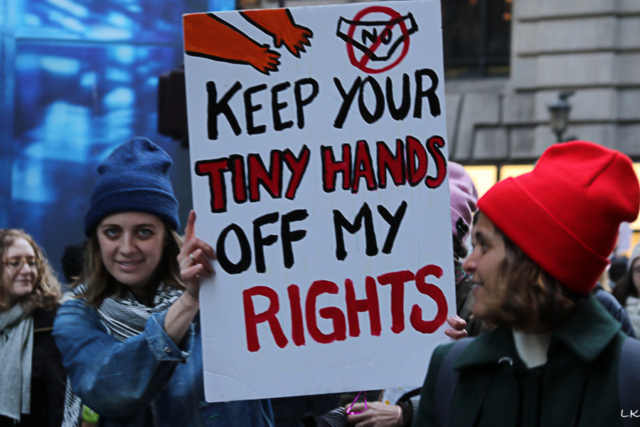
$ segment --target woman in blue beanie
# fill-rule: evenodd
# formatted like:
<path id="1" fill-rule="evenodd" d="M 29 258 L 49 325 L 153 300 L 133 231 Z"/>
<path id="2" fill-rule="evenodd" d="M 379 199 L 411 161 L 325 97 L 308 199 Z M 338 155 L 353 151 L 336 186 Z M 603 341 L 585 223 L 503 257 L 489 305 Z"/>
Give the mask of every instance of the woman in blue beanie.
<path id="1" fill-rule="evenodd" d="M 54 335 L 74 390 L 86 404 L 99 414 L 101 426 L 222 426 L 273 427 L 273 417 L 268 400 L 241 401 L 207 404 L 204 399 L 199 310 L 199 277 L 213 274 L 209 259 L 214 257 L 213 248 L 194 236 L 195 213 L 191 212 L 188 219 L 184 246 L 176 232 L 179 225 L 177 201 L 174 196 L 168 174 L 172 161 L 164 151 L 147 139 L 135 138 L 116 149 L 98 168 L 99 177 L 94 186 L 85 220 L 85 233 L 89 239 L 82 276 L 74 291 L 76 298 L 60 307 L 54 326 Z"/>

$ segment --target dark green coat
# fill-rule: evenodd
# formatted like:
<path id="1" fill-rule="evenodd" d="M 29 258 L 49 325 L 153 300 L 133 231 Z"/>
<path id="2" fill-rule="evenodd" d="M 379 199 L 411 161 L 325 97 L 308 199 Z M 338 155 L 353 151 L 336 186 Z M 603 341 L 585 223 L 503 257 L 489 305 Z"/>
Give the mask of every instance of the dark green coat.
<path id="1" fill-rule="evenodd" d="M 461 373 L 454 393 L 449 414 L 449 426 L 471 427 L 477 410 L 481 408 L 477 427 L 569 427 L 574 426 L 613 427 L 622 425 L 618 388 L 618 366 L 621 348 L 626 336 L 620 330 L 620 326 L 593 297 L 589 297 L 563 327 L 553 334 L 546 365 L 528 370 L 517 354 L 511 330 L 505 327 L 499 327 L 476 338 L 460 355 L 453 368 Z M 434 352 L 422 392 L 414 427 L 434 427 L 434 399 L 438 374 L 444 358 L 454 344 L 437 347 Z M 498 361 L 506 356 L 512 360 L 512 366 L 504 362 L 499 365 Z M 484 391 L 488 389 L 483 405 L 481 401 Z"/>

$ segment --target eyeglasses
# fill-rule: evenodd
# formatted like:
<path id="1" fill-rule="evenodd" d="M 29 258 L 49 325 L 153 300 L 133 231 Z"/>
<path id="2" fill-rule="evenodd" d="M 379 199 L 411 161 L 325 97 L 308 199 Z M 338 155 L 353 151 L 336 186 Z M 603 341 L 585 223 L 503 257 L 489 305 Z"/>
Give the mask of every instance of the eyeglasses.
<path id="1" fill-rule="evenodd" d="M 25 263 L 32 270 L 37 270 L 39 266 L 40 262 L 37 258 L 28 258 L 22 257 L 24 258 L 12 258 L 8 260 L 3 262 L 9 270 L 18 271 L 22 268 Z"/>

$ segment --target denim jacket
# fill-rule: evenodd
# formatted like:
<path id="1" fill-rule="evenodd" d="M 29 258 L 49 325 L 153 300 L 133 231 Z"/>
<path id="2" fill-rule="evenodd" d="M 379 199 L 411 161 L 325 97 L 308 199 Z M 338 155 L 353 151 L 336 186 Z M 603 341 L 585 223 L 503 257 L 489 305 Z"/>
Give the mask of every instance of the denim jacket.
<path id="1" fill-rule="evenodd" d="M 83 300 L 72 300 L 62 306 L 55 321 L 53 335 L 63 357 L 63 362 L 69 376 L 74 392 L 78 394 L 85 404 L 101 416 L 100 426 L 173 427 L 274 427 L 273 414 L 268 400 L 237 401 L 220 403 L 207 403 L 204 399 L 201 335 L 199 315 L 179 348 L 162 329 L 166 312 L 152 315 L 146 322 L 145 330 L 138 335 L 121 342 L 110 335 L 99 319 L 94 308 L 86 306 Z"/>

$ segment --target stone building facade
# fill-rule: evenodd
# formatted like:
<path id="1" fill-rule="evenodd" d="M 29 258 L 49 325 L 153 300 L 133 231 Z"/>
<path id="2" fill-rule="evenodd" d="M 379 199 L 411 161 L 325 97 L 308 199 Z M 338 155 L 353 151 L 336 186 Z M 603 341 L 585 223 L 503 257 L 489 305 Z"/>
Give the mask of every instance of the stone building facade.
<path id="1" fill-rule="evenodd" d="M 498 164 L 528 162 L 536 159 L 547 147 L 557 141 L 550 128 L 548 106 L 556 102 L 560 91 L 573 90 L 576 94 L 568 100 L 572 107 L 567 135 L 596 142 L 628 154 L 636 161 L 640 159 L 640 0 L 513 0 L 510 77 L 501 79 L 450 80 L 446 82 L 449 149 L 450 158 L 464 164 Z"/>

